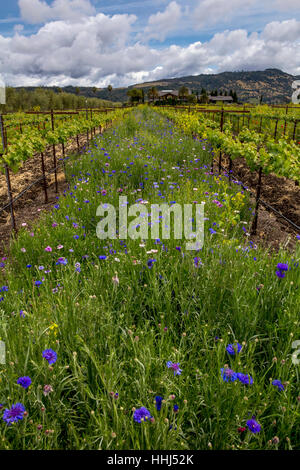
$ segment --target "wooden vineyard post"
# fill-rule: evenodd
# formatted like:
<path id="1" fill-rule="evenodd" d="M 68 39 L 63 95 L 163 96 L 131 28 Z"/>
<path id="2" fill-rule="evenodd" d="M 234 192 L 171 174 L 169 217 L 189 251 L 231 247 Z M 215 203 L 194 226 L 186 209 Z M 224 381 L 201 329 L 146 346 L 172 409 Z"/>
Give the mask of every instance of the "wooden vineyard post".
<path id="1" fill-rule="evenodd" d="M 55 192 L 58 193 L 58 187 L 57 172 L 57 168 L 56 151 L 55 144 L 53 144 L 53 162 L 54 166 L 55 184 Z M 53 110 L 51 110 L 51 126 L 53 132 L 54 130 L 54 117 Z"/>
<path id="2" fill-rule="evenodd" d="M 89 141 L 89 132 L 87 128 L 87 145 Z M 88 122 L 88 110 L 86 107 L 86 119 Z"/>
<path id="3" fill-rule="evenodd" d="M 276 139 L 277 134 L 278 120 L 277 118 L 274 132 L 274 139 Z"/>
<path id="4" fill-rule="evenodd" d="M 76 136 L 77 146 L 78 153 L 80 151 L 79 140 L 78 133 Z"/>
<path id="5" fill-rule="evenodd" d="M 45 198 L 45 202 L 47 205 L 48 201 L 47 184 L 46 176 L 45 171 L 44 156 L 42 151 L 41 156 L 42 171 L 43 177 L 43 183 Z"/>
<path id="6" fill-rule="evenodd" d="M 12 230 L 16 230 L 15 216 L 14 215 L 13 200 L 11 186 L 9 171 L 9 169 L 6 163 L 4 165 L 6 179 L 8 196 L 9 200 L 9 204 L 11 216 L 11 220 Z M 4 124 L 2 115 L 0 115 L 0 120 L 1 136 L 2 140 L 3 152 L 4 154 L 7 145 L 6 138 L 4 130 Z"/>
<path id="7" fill-rule="evenodd" d="M 65 145 L 63 141 L 62 143 L 62 148 L 63 160 L 62 158 L 64 172 L 65 178 L 66 182 L 67 181 L 66 174 L 65 156 Z"/>
<path id="8" fill-rule="evenodd" d="M 283 135 L 287 134 L 286 133 L 287 120 L 285 118 L 284 123 L 284 134 Z M 286 116 L 288 113 L 288 106 L 287 104 L 286 111 Z"/>
<path id="9" fill-rule="evenodd" d="M 260 199 L 261 190 L 262 172 L 262 167 L 260 167 L 259 170 L 258 181 L 256 195 L 256 202 L 254 218 L 253 222 L 252 227 L 251 233 L 254 235 L 256 234 L 257 228 L 258 214 Z"/>
<path id="10" fill-rule="evenodd" d="M 299 121 L 295 121 L 294 125 L 293 136 L 293 140 L 295 140 L 296 132 L 297 122 Z"/>
<path id="11" fill-rule="evenodd" d="M 260 121 L 259 133 L 261 133 L 262 127 L 262 118 L 261 116 Z"/>
<path id="12" fill-rule="evenodd" d="M 220 131 L 223 132 L 224 118 L 224 111 L 222 108 L 221 114 Z M 219 158 L 219 174 L 221 174 L 222 162 L 222 152 L 220 149 Z"/>

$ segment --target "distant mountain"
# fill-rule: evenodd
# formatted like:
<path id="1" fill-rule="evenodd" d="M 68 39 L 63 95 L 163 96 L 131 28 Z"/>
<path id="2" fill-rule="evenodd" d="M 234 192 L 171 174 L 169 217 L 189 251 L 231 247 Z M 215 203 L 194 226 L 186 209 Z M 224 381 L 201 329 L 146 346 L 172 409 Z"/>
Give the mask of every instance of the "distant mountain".
<path id="1" fill-rule="evenodd" d="M 221 90 L 225 91 L 229 94 L 230 90 L 236 91 L 240 102 L 248 102 L 254 100 L 259 100 L 261 95 L 263 96 L 263 103 L 287 103 L 291 101 L 292 90 L 291 85 L 294 80 L 300 79 L 300 76 L 293 76 L 278 69 L 270 69 L 272 68 L 261 71 L 222 72 L 218 74 L 205 74 L 175 78 L 162 79 L 157 81 L 138 84 L 128 87 L 114 88 L 110 91 L 106 88 L 101 89 L 93 87 L 75 87 L 71 86 L 63 87 L 62 90 L 69 93 L 75 93 L 92 98 L 97 98 L 117 102 L 124 102 L 128 101 L 127 91 L 133 88 L 143 88 L 146 96 L 148 89 L 154 86 L 159 90 L 168 89 L 178 89 L 183 85 L 191 89 L 192 92 L 200 92 L 203 87 L 209 92 L 216 90 Z M 56 87 L 49 87 L 57 92 L 62 89 Z M 28 88 L 32 89 L 35 87 L 28 87 Z"/>
<path id="2" fill-rule="evenodd" d="M 127 101 L 128 98 L 126 94 L 129 89 L 136 88 L 143 88 L 146 96 L 150 87 L 155 86 L 157 90 L 170 89 L 178 89 L 183 85 L 189 88 L 194 92 L 201 92 L 202 87 L 208 91 L 219 90 L 225 91 L 229 94 L 230 90 L 236 91 L 240 102 L 248 102 L 251 100 L 258 100 L 263 94 L 263 103 L 287 103 L 291 101 L 292 90 L 291 85 L 293 81 L 300 78 L 284 72 L 278 69 L 266 69 L 265 71 L 225 72 L 217 74 L 205 74 L 167 79 L 162 79 L 157 81 L 138 84 L 125 88 L 117 88 L 112 90 L 110 94 L 107 89 L 102 89 L 97 92 L 96 96 L 103 99 L 110 99 L 114 101 Z"/>

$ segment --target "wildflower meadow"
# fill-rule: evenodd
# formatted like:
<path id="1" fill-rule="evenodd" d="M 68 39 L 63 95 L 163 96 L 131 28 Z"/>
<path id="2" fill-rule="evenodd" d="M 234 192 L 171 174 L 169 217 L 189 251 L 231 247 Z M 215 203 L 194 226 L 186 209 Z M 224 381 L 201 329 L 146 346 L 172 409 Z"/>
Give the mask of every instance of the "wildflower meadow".
<path id="1" fill-rule="evenodd" d="M 206 139 L 185 135 L 182 130 L 157 111 L 141 106 L 119 117 L 107 131 L 96 137 L 81 153 L 72 155 L 66 165 L 68 187 L 58 198 L 50 211 L 41 211 L 38 219 L 30 225 L 25 223 L 0 261 L 0 337 L 2 352 L 0 367 L 0 448 L 10 450 L 228 450 L 276 450 L 300 449 L 300 391 L 299 387 L 300 341 L 300 251 L 299 236 L 294 235 L 294 249 L 269 250 L 251 241 L 250 228 L 254 207 L 246 187 L 223 172 L 219 175 L 211 172 L 212 148 Z M 97 208 L 106 204 L 119 208 L 119 196 L 126 196 L 128 207 L 139 203 L 145 210 L 138 215 L 149 229 L 174 224 L 161 216 L 149 218 L 150 204 L 185 205 L 204 204 L 204 244 L 198 250 L 186 250 L 186 238 L 164 238 L 160 232 L 157 238 L 138 236 L 140 222 L 127 215 L 136 230 L 136 238 L 121 238 L 117 228 L 116 237 L 99 238 Z"/>

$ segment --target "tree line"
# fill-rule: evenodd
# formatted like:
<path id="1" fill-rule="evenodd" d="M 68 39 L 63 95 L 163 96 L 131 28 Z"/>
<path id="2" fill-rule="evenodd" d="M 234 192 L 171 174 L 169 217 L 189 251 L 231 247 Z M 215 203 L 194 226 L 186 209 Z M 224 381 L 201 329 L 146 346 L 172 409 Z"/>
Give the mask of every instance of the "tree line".
<path id="1" fill-rule="evenodd" d="M 181 86 L 178 91 L 178 100 L 182 102 L 186 102 L 191 104 L 202 103 L 209 103 L 209 96 L 230 96 L 233 98 L 233 102 L 238 102 L 238 97 L 236 91 L 230 90 L 228 94 L 227 90 L 217 90 L 208 91 L 203 87 L 200 92 L 197 90 L 193 90 L 191 93 L 188 88 L 184 86 Z M 127 95 L 131 103 L 145 103 L 145 92 L 143 88 L 133 88 L 127 91 Z M 160 98 L 159 93 L 156 87 L 152 87 L 147 90 L 147 95 L 148 101 L 157 102 Z"/>
<path id="2" fill-rule="evenodd" d="M 74 94 L 75 93 L 68 93 L 59 88 L 55 91 L 50 89 L 42 88 L 37 88 L 33 90 L 29 90 L 24 88 L 20 88 L 6 87 L 6 105 L 0 105 L 0 112 L 13 112 L 35 110 L 39 111 L 54 110 L 61 110 L 81 108 L 96 108 L 114 105 L 115 104 L 108 101 L 97 98 L 88 98 L 79 94 L 80 90 Z"/>

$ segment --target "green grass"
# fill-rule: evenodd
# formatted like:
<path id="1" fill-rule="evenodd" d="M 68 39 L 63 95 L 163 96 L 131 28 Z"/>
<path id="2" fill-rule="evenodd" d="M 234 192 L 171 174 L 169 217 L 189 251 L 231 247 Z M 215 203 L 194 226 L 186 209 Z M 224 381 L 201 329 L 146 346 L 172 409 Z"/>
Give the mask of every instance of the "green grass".
<path id="1" fill-rule="evenodd" d="M 300 338 L 299 315 L 299 246 L 293 254 L 281 249 L 276 253 L 270 253 L 250 243 L 243 227 L 248 232 L 252 208 L 247 194 L 239 184 L 228 185 L 226 176 L 216 177 L 209 174 L 211 155 L 208 144 L 185 136 L 153 112 L 143 109 L 136 111 L 98 139 L 86 153 L 70 159 L 67 170 L 70 187 L 58 200 L 59 207 L 46 214 L 32 228 L 24 227 L 12 244 L 9 259 L 0 273 L 0 284 L 10 287 L 0 303 L 0 337 L 6 344 L 6 365 L 0 365 L 0 418 L 0 449 L 11 449 L 278 449 L 300 448 L 299 405 L 299 365 L 292 363 L 292 343 Z M 203 249 L 197 253 L 185 251 L 185 240 L 146 240 L 143 245 L 140 240 L 101 240 L 96 237 L 96 209 L 102 201 L 118 206 L 119 194 L 126 195 L 130 205 L 141 198 L 149 204 L 175 201 L 182 204 L 205 201 L 205 239 Z M 2 419 L 3 410 L 18 402 L 23 403 L 29 415 L 9 427 Z M 220 370 L 226 364 L 237 372 L 251 374 L 254 385 L 244 385 L 239 381 L 224 383 Z M 154 418 L 153 422 L 136 423 L 133 419 L 133 408 L 146 407 Z M 253 415 L 262 427 L 260 433 L 238 432 Z M 47 348 L 53 348 L 59 356 L 51 368 L 41 354 Z M 225 347 L 237 341 L 244 346 L 238 356 L 229 356 Z M 281 280 L 275 273 L 278 262 L 288 263 L 291 268 Z M 33 384 L 26 390 L 16 383 L 19 376 L 30 376 Z M 179 362 L 183 374 L 174 376 L 166 361 Z M 155 409 L 155 398 L 158 394 L 165 399 L 160 412 Z M 270 382 L 279 378 L 286 386 L 282 393 Z M 54 391 L 44 397 L 43 386 L 50 384 Z M 55 265 L 59 257 L 67 258 L 67 265 Z M 202 266 L 194 267 L 194 256 L 201 258 Z M 275 436 L 279 436 L 279 444 L 268 444 Z M 151 269 L 147 265 L 147 260 L 156 259 Z M 216 199 L 224 204 L 221 208 L 212 203 Z M 34 282 L 43 278 L 42 286 L 37 287 Z M 79 261 L 81 272 L 76 272 L 75 265 Z M 179 405 L 179 411 L 174 414 L 173 405 Z M 47 246 L 52 246 L 52 252 L 44 251 Z M 119 284 L 112 281 L 117 274 Z"/>

